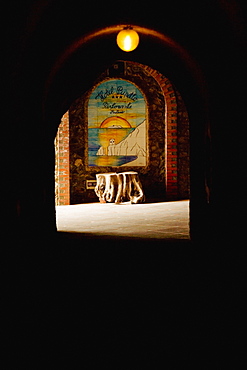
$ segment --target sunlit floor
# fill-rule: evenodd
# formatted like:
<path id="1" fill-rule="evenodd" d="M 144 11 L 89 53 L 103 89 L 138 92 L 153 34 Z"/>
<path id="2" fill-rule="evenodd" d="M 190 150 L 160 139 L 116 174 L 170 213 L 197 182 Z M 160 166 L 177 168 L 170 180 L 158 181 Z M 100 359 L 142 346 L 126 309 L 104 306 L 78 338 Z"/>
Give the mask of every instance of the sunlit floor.
<path id="1" fill-rule="evenodd" d="M 136 204 L 124 203 L 117 205 L 114 203 L 94 203 L 64 206 L 57 206 L 56 210 L 57 220 L 57 231 L 80 233 L 90 236 L 110 236 L 140 238 L 171 239 L 189 239 L 189 200 L 182 201 Z"/>

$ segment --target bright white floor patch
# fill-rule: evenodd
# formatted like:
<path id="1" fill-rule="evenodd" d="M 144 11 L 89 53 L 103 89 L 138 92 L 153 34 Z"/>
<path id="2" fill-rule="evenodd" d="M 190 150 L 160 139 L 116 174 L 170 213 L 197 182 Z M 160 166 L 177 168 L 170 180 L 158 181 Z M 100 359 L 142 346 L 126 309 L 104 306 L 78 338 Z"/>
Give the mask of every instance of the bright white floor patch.
<path id="1" fill-rule="evenodd" d="M 189 239 L 189 201 L 181 201 L 154 203 L 133 204 L 125 203 L 118 205 L 114 203 L 104 203 L 106 204 L 94 203 L 65 206 L 56 206 L 57 222 L 57 227 L 58 231 L 82 233 L 94 235 L 104 235 L 124 237 L 162 238 Z"/>

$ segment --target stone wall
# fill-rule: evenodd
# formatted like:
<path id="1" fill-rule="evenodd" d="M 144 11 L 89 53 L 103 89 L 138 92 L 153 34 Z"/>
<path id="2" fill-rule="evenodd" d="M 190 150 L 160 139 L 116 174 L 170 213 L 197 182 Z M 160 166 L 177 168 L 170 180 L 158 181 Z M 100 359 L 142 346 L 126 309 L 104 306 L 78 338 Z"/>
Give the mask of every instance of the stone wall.
<path id="1" fill-rule="evenodd" d="M 140 66 L 133 63 L 123 62 L 119 62 L 114 65 L 114 68 L 109 68 L 95 83 L 95 85 L 107 79 L 118 77 L 125 79 L 137 85 L 146 97 L 148 110 L 148 165 L 145 167 L 137 167 L 125 166 L 124 171 L 134 170 L 138 170 L 147 200 L 156 199 L 165 199 L 165 102 L 164 97 L 161 89 L 157 81 Z M 87 104 L 91 91 L 89 91 L 72 104 L 69 111 L 70 127 L 70 160 L 71 182 L 71 204 L 92 201 L 96 200 L 95 195 L 93 190 L 86 187 L 86 180 L 95 179 L 96 173 L 111 172 L 120 172 L 124 169 L 121 167 L 87 167 Z"/>
<path id="2" fill-rule="evenodd" d="M 87 187 L 87 180 L 95 180 L 96 173 L 107 172 L 118 172 L 132 170 L 138 171 L 146 196 L 147 201 L 189 199 L 189 122 L 187 110 L 180 94 L 166 77 L 149 67 L 133 62 L 119 61 L 104 72 L 97 80 L 91 90 L 80 97 L 72 104 L 69 111 L 70 151 L 70 204 L 98 201 L 93 189 Z M 144 167 L 87 167 L 87 104 L 91 93 L 95 86 L 103 81 L 113 78 L 122 78 L 135 84 L 143 93 L 147 101 L 148 115 L 148 165 Z"/>

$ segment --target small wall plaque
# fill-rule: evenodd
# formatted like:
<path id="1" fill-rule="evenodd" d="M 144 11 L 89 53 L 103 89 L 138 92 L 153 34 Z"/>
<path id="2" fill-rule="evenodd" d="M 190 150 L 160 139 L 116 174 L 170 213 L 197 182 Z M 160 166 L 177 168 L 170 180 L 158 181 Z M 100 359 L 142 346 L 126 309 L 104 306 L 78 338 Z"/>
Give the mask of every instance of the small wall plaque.
<path id="1" fill-rule="evenodd" d="M 94 189 L 97 183 L 97 181 L 95 180 L 86 180 L 86 189 Z"/>

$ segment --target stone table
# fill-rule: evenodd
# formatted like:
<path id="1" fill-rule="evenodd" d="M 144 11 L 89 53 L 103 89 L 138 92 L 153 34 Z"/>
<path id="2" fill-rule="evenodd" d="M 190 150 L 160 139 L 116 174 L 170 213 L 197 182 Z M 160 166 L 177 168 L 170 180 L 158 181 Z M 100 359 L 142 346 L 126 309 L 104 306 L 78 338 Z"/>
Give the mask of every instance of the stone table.
<path id="1" fill-rule="evenodd" d="M 129 201 L 132 203 L 139 203 L 144 201 L 144 195 L 141 183 L 137 172 L 133 171 L 127 171 L 129 172 L 113 173 L 104 173 L 96 174 L 97 183 L 95 189 L 96 194 L 99 198 L 100 202 L 114 202 L 118 204 L 125 201 Z"/>

